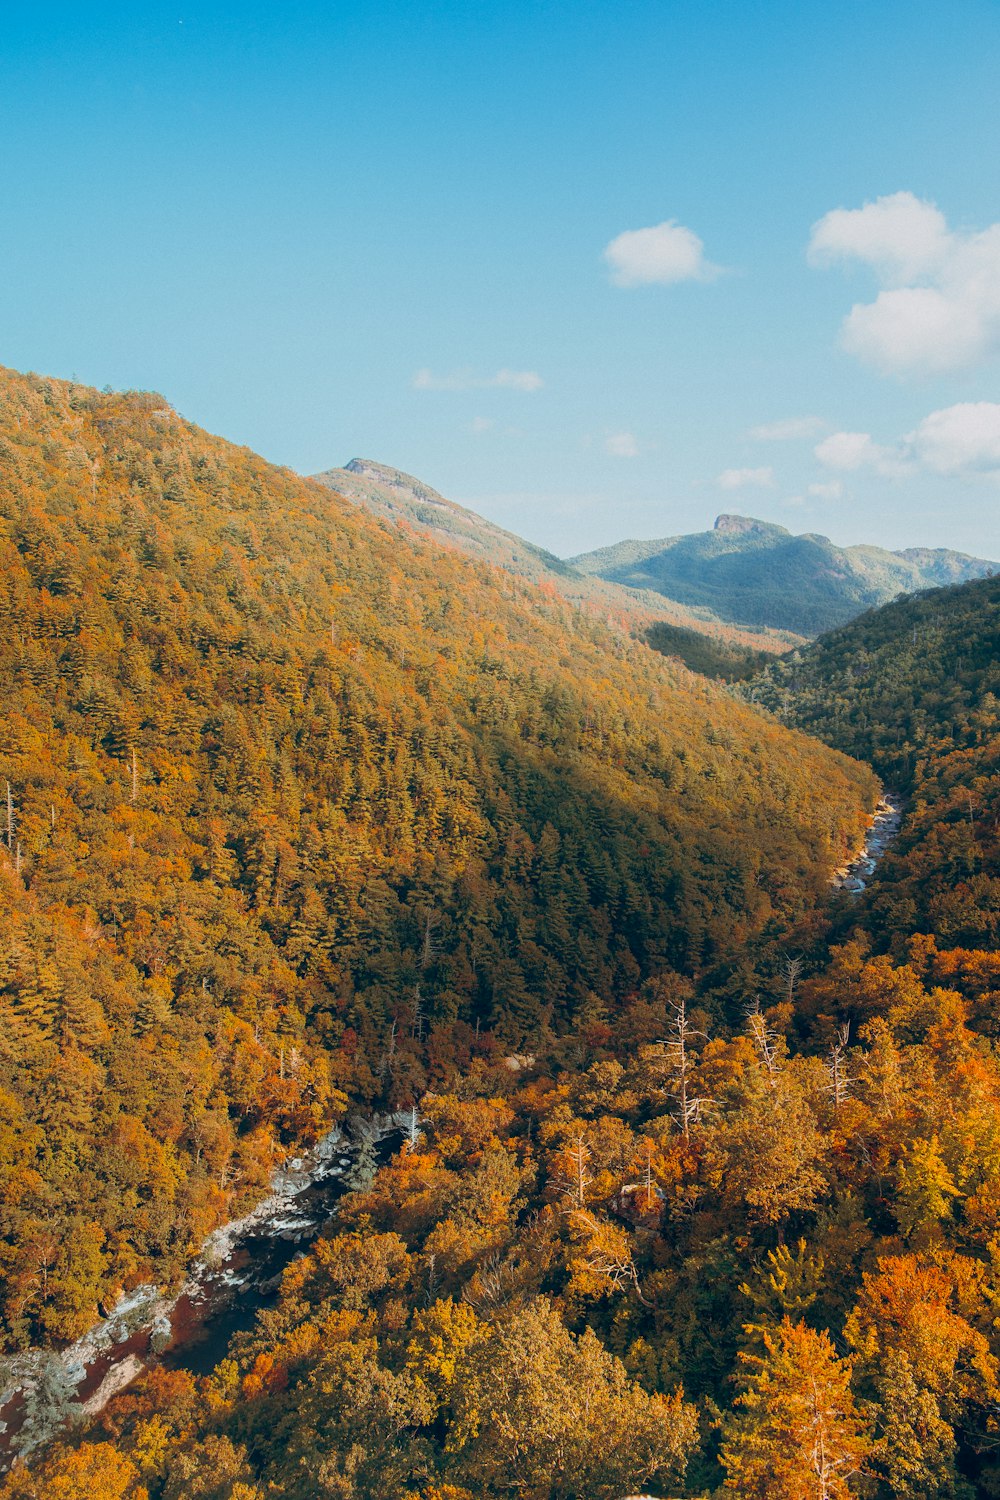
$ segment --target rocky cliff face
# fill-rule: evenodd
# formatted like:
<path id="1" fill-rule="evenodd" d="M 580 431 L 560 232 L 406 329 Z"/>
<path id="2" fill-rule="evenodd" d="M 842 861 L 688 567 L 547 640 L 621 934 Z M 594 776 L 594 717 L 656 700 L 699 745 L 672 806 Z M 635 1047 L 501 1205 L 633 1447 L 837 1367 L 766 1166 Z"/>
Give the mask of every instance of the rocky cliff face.
<path id="1" fill-rule="evenodd" d="M 722 513 L 717 517 L 713 528 L 715 532 L 735 536 L 776 534 L 786 536 L 791 535 L 785 529 L 779 526 L 736 514 Z"/>

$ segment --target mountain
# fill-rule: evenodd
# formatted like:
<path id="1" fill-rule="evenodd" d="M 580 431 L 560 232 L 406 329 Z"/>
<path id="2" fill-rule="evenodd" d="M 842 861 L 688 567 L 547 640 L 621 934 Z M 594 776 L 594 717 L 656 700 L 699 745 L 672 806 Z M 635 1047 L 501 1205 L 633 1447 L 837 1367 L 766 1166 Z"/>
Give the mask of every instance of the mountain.
<path id="1" fill-rule="evenodd" d="M 640 631 L 656 621 L 705 635 L 739 650 L 780 652 L 803 639 L 794 632 L 776 631 L 766 626 L 747 625 L 733 617 L 721 617 L 706 607 L 665 600 L 657 591 L 609 581 L 583 571 L 467 509 L 448 500 L 416 478 L 371 460 L 354 458 L 344 467 L 331 469 L 312 477 L 388 522 L 433 538 L 441 545 L 461 551 L 555 590 L 565 599 L 593 611 L 631 622 Z"/>
<path id="2" fill-rule="evenodd" d="M 842 624 L 867 609 L 887 602 L 899 594 L 984 576 L 1000 565 L 947 550 L 913 549 L 895 553 L 873 546 L 839 547 L 818 534 L 793 535 L 781 526 L 736 515 L 720 514 L 712 531 L 645 542 L 627 541 L 570 559 L 570 566 L 581 572 L 636 589 L 652 590 L 688 606 L 706 608 L 724 620 L 794 631 L 812 637 Z"/>
<path id="3" fill-rule="evenodd" d="M 1000 1241 L 1000 954 L 996 951 L 998 758 L 996 666 L 1000 582 L 991 579 L 888 605 L 773 668 L 751 688 L 837 743 L 870 747 L 909 797 L 903 834 L 863 897 L 833 896 L 769 933 L 736 918 L 744 962 L 725 989 L 711 970 L 660 971 L 611 1008 L 589 997 L 570 1030 L 528 1054 L 436 1052 L 433 1073 L 400 1149 L 359 1177 L 320 1236 L 293 1260 L 253 1326 L 237 1333 L 216 1369 L 156 1367 L 0 1486 L 2 1500 L 217 1500 L 396 1500 L 614 1500 L 637 1494 L 774 1500 L 993 1496 L 1000 1492 L 994 1423 L 1000 1397 L 997 1246 Z M 700 803 L 690 858 L 731 859 L 702 840 L 727 797 Z M 559 923 L 573 918 L 546 862 L 538 872 Z M 725 741 L 735 731 L 714 688 L 700 681 Z M 635 890 L 607 918 L 626 933 Z M 809 804 L 818 826 L 827 812 L 826 787 Z M 508 878 L 527 889 L 523 863 Z M 619 662 L 631 676 L 643 654 Z"/>
<path id="4" fill-rule="evenodd" d="M 614 1500 L 641 1493 L 776 1500 L 998 1495 L 996 1421 L 1000 1403 L 1000 985 L 998 872 L 1000 579 L 940 589 L 884 606 L 726 691 L 539 584 L 431 540 L 188 425 L 159 396 L 109 393 L 0 371 L 0 691 L 0 1326 L 6 1355 L 0 1454 L 26 1431 L 51 1434 L 78 1353 L 35 1354 L 36 1383 L 16 1396 L 31 1340 L 55 1350 L 94 1319 L 99 1301 L 152 1280 L 176 1286 L 207 1232 L 263 1197 L 272 1165 L 320 1136 L 347 1111 L 407 1107 L 408 1132 L 357 1155 L 334 1217 L 286 1265 L 251 1326 L 237 1302 L 226 1356 L 206 1371 L 203 1345 L 180 1345 L 0 1480 L 1 1500 L 479 1500 Z M 829 889 L 830 869 L 865 830 L 880 782 L 844 749 L 867 755 L 907 799 L 903 832 L 859 900 Z M 753 662 L 705 648 L 710 667 L 736 676 Z M 144 1333 L 129 1327 L 116 1353 L 133 1359 Z"/>
<path id="5" fill-rule="evenodd" d="M 750 934 L 779 934 L 814 909 L 877 793 L 870 770 L 770 720 L 549 590 L 379 521 L 354 503 L 193 427 L 154 393 L 101 393 L 79 385 L 0 370 L 0 683 L 5 713 L 0 755 L 0 1331 L 4 1349 L 74 1337 L 94 1319 L 99 1301 L 144 1281 L 176 1282 L 206 1233 L 262 1196 L 275 1161 L 356 1106 L 407 1106 L 458 1071 L 478 1076 L 505 1050 L 573 1049 L 579 1029 L 618 1010 L 653 975 L 695 976 L 722 995 L 732 989 Z"/>
<path id="6" fill-rule="evenodd" d="M 409 524 L 480 559 L 538 580 L 554 575 L 561 579 L 574 579 L 575 570 L 559 558 L 444 497 L 418 479 L 372 460 L 355 458 L 342 468 L 336 468 L 314 475 L 314 479 L 390 521 Z"/>

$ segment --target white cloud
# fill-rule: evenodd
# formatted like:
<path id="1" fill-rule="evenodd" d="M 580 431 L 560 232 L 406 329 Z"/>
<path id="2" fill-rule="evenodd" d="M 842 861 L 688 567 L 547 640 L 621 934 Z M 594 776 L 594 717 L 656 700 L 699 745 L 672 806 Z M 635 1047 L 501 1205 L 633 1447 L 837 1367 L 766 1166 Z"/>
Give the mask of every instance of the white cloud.
<path id="1" fill-rule="evenodd" d="M 808 495 L 820 499 L 835 500 L 841 498 L 843 494 L 843 484 L 839 481 L 830 481 L 826 482 L 815 482 L 808 485 Z"/>
<path id="2" fill-rule="evenodd" d="M 731 490 L 747 487 L 768 487 L 774 484 L 774 470 L 769 465 L 755 468 L 733 468 L 725 470 L 718 476 L 717 482 L 720 488 Z"/>
<path id="3" fill-rule="evenodd" d="M 503 368 L 491 376 L 481 377 L 468 370 L 462 370 L 446 376 L 436 376 L 429 368 L 422 368 L 414 374 L 411 384 L 413 389 L 429 391 L 464 391 L 495 388 L 510 389 L 526 393 L 533 393 L 543 388 L 544 382 L 540 375 L 533 371 L 519 371 Z"/>
<path id="4" fill-rule="evenodd" d="M 933 412 L 905 440 L 908 449 L 923 466 L 936 474 L 967 477 L 982 476 L 1000 477 L 1000 404 L 982 401 L 959 404 Z"/>
<path id="5" fill-rule="evenodd" d="M 900 191 L 855 210 L 834 209 L 813 226 L 807 259 L 820 268 L 844 260 L 859 260 L 873 269 L 883 286 L 873 302 L 854 304 L 841 329 L 841 346 L 885 374 L 933 374 L 967 367 L 1000 351 L 1000 222 L 980 232 L 952 231 L 937 206 Z"/>
<path id="6" fill-rule="evenodd" d="M 981 401 L 961 403 L 932 412 L 919 423 L 916 429 L 892 445 L 880 445 L 868 433 L 842 432 L 833 434 L 817 445 L 814 451 L 820 462 L 827 468 L 843 472 L 870 470 L 884 478 L 898 478 L 921 472 L 950 477 L 1000 479 L 1000 403 Z M 822 486 L 810 486 L 810 493 L 819 493 Z"/>
<path id="7" fill-rule="evenodd" d="M 993 338 L 1000 339 L 1000 321 L 996 332 L 992 333 L 978 308 L 932 287 L 913 287 L 881 292 L 872 304 L 855 304 L 841 327 L 841 344 L 845 350 L 885 374 L 931 374 L 948 372 L 975 364 L 988 353 Z"/>
<path id="8" fill-rule="evenodd" d="M 814 416 L 782 419 L 755 427 L 749 430 L 749 437 L 755 441 L 782 442 L 814 437 L 825 428 L 826 424 L 821 418 Z"/>
<path id="9" fill-rule="evenodd" d="M 689 280 L 708 281 L 721 274 L 721 268 L 713 265 L 705 259 L 703 241 L 691 230 L 672 220 L 657 225 L 623 232 L 610 242 L 603 252 L 614 284 L 625 289 L 652 284 L 672 284 Z"/>
<path id="10" fill-rule="evenodd" d="M 604 444 L 605 451 L 609 456 L 628 459 L 637 457 L 640 451 L 638 441 L 633 433 L 626 431 L 621 431 L 607 435 Z"/>
<path id="11" fill-rule="evenodd" d="M 533 371 L 516 371 L 502 368 L 487 384 L 497 387 L 512 389 L 528 393 L 533 393 L 543 388 L 544 382 L 538 373 Z"/>
<path id="12" fill-rule="evenodd" d="M 808 253 L 809 263 L 820 268 L 850 257 L 861 260 L 872 266 L 886 284 L 902 286 L 938 271 L 948 256 L 950 236 L 944 215 L 933 205 L 905 191 L 883 197 L 856 210 L 838 209 L 828 213 L 813 226 Z"/>
<path id="13" fill-rule="evenodd" d="M 470 430 L 473 434 L 480 435 L 490 431 L 496 427 L 496 423 L 494 419 L 481 416 L 476 416 L 470 424 Z"/>
<path id="14" fill-rule="evenodd" d="M 877 447 L 868 433 L 836 432 L 815 447 L 815 455 L 824 466 L 835 469 L 849 471 L 864 467 L 874 462 L 877 455 Z"/>
<path id="15" fill-rule="evenodd" d="M 817 445 L 814 451 L 817 458 L 824 467 L 843 472 L 854 472 L 864 469 L 872 469 L 883 477 L 899 477 L 906 469 L 905 458 L 893 448 L 883 446 L 875 442 L 870 434 L 844 431 L 832 434 Z"/>

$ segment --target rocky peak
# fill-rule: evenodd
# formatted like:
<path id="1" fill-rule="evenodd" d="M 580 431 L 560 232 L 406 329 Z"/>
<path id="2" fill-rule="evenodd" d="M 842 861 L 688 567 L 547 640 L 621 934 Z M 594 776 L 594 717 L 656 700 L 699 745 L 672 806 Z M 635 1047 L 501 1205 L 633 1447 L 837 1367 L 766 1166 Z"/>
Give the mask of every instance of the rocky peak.
<path id="1" fill-rule="evenodd" d="M 736 514 L 722 513 L 715 519 L 714 530 L 721 533 L 732 535 L 738 535 L 761 534 L 783 529 L 772 524 Z"/>

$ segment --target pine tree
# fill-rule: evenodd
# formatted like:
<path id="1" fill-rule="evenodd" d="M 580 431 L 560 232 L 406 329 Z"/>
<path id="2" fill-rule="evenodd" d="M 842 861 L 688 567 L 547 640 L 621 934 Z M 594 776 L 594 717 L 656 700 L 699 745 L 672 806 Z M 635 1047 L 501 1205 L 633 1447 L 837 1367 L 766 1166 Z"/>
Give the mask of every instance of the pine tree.
<path id="1" fill-rule="evenodd" d="M 725 1489 L 748 1500 L 846 1500 L 861 1469 L 867 1445 L 850 1386 L 851 1367 L 837 1358 L 828 1334 L 814 1332 L 802 1322 L 794 1323 L 786 1317 L 775 1330 L 763 1334 L 763 1354 L 742 1354 L 745 1384 L 733 1415 L 726 1424 L 721 1459 L 726 1475 Z"/>

